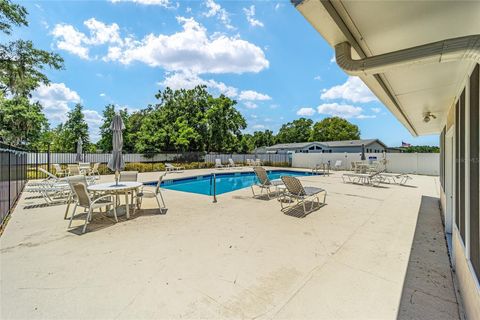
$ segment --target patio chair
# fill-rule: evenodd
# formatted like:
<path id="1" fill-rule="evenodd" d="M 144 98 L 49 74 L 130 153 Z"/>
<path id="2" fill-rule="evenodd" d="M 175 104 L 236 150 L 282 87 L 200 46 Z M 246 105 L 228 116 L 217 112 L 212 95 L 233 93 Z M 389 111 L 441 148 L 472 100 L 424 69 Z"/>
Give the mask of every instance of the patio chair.
<path id="1" fill-rule="evenodd" d="M 54 175 L 43 168 L 39 168 L 39 171 L 47 175 L 47 178 L 40 181 L 33 182 L 29 182 L 26 186 L 24 191 L 28 193 L 39 193 L 48 205 L 54 202 L 53 198 L 65 197 L 69 191 L 69 187 L 67 181 L 63 178 L 59 178 Z"/>
<path id="2" fill-rule="evenodd" d="M 260 159 L 256 159 L 255 158 L 254 163 L 256 166 L 261 166 L 262 165 L 262 161 Z"/>
<path id="3" fill-rule="evenodd" d="M 273 180 L 273 181 L 269 179 L 266 170 L 262 167 L 254 167 L 253 169 L 258 181 L 257 183 L 251 185 L 253 196 L 255 198 L 259 195 L 255 194 L 254 187 L 255 186 L 259 187 L 261 192 L 260 191 L 260 196 L 263 195 L 263 191 L 266 190 L 268 199 L 271 199 L 270 194 L 271 196 L 271 190 L 273 187 L 277 191 L 278 191 L 278 187 L 283 185 L 283 182 L 279 180 Z"/>
<path id="4" fill-rule="evenodd" d="M 385 180 L 381 175 L 381 171 L 375 171 L 377 172 L 369 173 L 345 173 L 342 175 L 342 179 L 344 183 L 349 183 L 366 185 L 377 186 Z"/>
<path id="5" fill-rule="evenodd" d="M 61 168 L 60 164 L 54 164 L 52 165 L 55 170 L 55 175 L 58 177 L 63 177 L 67 175 L 67 171 Z"/>
<path id="6" fill-rule="evenodd" d="M 408 181 L 412 179 L 409 175 L 401 173 L 389 173 L 383 172 L 379 174 L 384 180 L 383 182 L 389 183 L 393 182 L 392 183 L 400 185 L 405 185 Z"/>
<path id="7" fill-rule="evenodd" d="M 138 171 L 121 171 L 120 173 L 119 182 L 136 182 L 138 178 Z"/>
<path id="8" fill-rule="evenodd" d="M 138 179 L 138 171 L 121 171 L 120 174 L 119 178 L 119 182 L 136 182 Z M 130 191 L 128 191 L 129 196 L 130 194 L 131 199 L 130 203 L 133 203 L 133 200 L 136 195 L 134 190 Z"/>
<path id="9" fill-rule="evenodd" d="M 327 190 L 315 187 L 304 187 L 300 181 L 300 180 L 295 177 L 291 176 L 282 176 L 281 178 L 286 188 L 285 198 L 289 198 L 291 203 L 294 199 L 296 201 L 296 205 L 302 204 L 305 215 L 313 211 L 315 202 L 312 201 L 311 208 L 307 211 L 305 203 L 307 199 L 311 198 L 316 199 L 318 204 L 321 205 L 326 203 Z M 289 206 L 284 207 L 284 201 L 281 201 L 282 211 L 292 206 Z M 320 202 L 319 194 L 324 193 L 323 202 Z"/>
<path id="10" fill-rule="evenodd" d="M 165 163 L 165 170 L 166 172 L 179 171 L 184 170 L 185 168 L 181 166 L 174 166 L 170 163 Z"/>
<path id="11" fill-rule="evenodd" d="M 342 166 L 342 160 L 337 160 L 334 165 L 334 167 L 336 170 L 340 170 Z"/>
<path id="12" fill-rule="evenodd" d="M 90 171 L 90 175 L 94 176 L 99 178 L 100 174 L 99 171 L 99 167 L 100 163 L 97 162 L 96 164 L 95 162 L 91 170 Z"/>
<path id="13" fill-rule="evenodd" d="M 215 160 L 215 168 L 225 168 L 226 166 L 222 164 L 221 159 L 217 158 Z"/>
<path id="14" fill-rule="evenodd" d="M 77 203 L 77 200 L 73 185 L 77 183 L 82 183 L 88 186 L 87 180 L 85 176 L 83 175 L 78 175 L 74 176 L 69 176 L 67 179 L 68 184 L 70 188 L 70 193 L 67 200 L 67 204 L 64 216 L 64 219 L 67 219 L 68 213 L 70 208 L 70 204 L 73 202 Z"/>
<path id="15" fill-rule="evenodd" d="M 161 192 L 161 184 L 163 179 L 166 175 L 168 173 L 164 172 L 166 173 L 160 175 L 156 185 L 153 189 L 152 187 L 148 188 L 147 186 L 143 187 L 137 195 L 137 203 L 139 210 L 141 207 L 143 197 L 144 198 L 155 198 L 156 202 L 157 202 L 160 214 L 162 213 L 162 210 L 166 208 L 166 207 L 163 196 Z M 162 203 L 162 205 L 161 206 L 159 199 L 159 195 Z"/>
<path id="16" fill-rule="evenodd" d="M 241 167 L 241 166 L 240 164 L 236 164 L 232 158 L 230 158 L 228 160 L 229 162 L 229 166 L 232 167 Z"/>
<path id="17" fill-rule="evenodd" d="M 112 195 L 103 195 L 99 197 L 95 198 L 91 197 L 87 191 L 86 184 L 82 183 L 75 183 L 73 186 L 77 201 L 74 207 L 74 209 L 69 222 L 68 229 L 70 229 L 72 222 L 74 218 L 77 207 L 82 207 L 88 211 L 88 212 L 85 218 L 85 222 L 82 230 L 82 234 L 86 232 L 87 225 L 91 220 L 92 214 L 94 209 L 105 207 L 107 212 L 110 205 L 111 207 L 112 205 L 115 221 L 118 222 L 115 203 Z"/>
<path id="18" fill-rule="evenodd" d="M 90 174 L 91 169 L 90 164 L 89 162 L 79 162 L 79 164 L 78 166 L 81 173 L 86 175 Z"/>
<path id="19" fill-rule="evenodd" d="M 78 164 L 68 164 L 67 167 L 68 175 L 71 176 L 76 175 L 80 175 L 80 168 Z"/>

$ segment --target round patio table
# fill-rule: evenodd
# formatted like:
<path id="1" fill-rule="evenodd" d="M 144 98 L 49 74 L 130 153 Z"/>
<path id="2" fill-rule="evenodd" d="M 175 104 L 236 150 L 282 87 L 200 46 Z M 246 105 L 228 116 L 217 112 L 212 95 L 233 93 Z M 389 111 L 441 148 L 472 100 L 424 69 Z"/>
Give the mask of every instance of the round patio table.
<path id="1" fill-rule="evenodd" d="M 125 209 L 127 219 L 130 218 L 130 210 L 129 206 L 128 193 L 138 190 L 143 184 L 139 182 L 120 182 L 116 185 L 115 182 L 106 182 L 108 183 L 103 183 L 91 185 L 86 188 L 90 191 L 97 192 L 101 192 L 115 194 L 118 200 L 118 195 L 124 193 L 126 202 L 126 211 Z M 116 215 L 124 215 L 122 213 Z"/>

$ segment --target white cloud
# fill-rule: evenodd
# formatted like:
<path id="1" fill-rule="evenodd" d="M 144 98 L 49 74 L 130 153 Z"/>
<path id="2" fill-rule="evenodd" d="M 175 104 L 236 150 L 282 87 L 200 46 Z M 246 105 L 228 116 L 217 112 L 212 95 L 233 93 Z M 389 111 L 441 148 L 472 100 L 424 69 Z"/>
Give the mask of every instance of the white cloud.
<path id="1" fill-rule="evenodd" d="M 107 43 L 116 44 L 122 44 L 122 40 L 119 33 L 119 26 L 115 23 L 108 25 L 91 17 L 83 23 L 88 29 L 90 33 L 90 37 L 84 33 L 77 30 L 72 25 L 60 24 L 55 25 L 52 34 L 56 40 L 56 44 L 57 48 L 67 51 L 78 56 L 83 59 L 89 59 L 89 46 L 95 45 L 99 45 Z"/>
<path id="2" fill-rule="evenodd" d="M 262 101 L 271 100 L 271 97 L 265 94 L 259 93 L 255 91 L 251 90 L 244 90 L 246 91 L 242 91 L 239 96 L 238 95 L 239 100 L 257 100 Z"/>
<path id="3" fill-rule="evenodd" d="M 252 5 L 248 8 L 243 8 L 246 18 L 250 25 L 250 26 L 255 27 L 263 27 L 264 25 L 262 22 L 255 18 L 255 7 L 256 6 Z"/>
<path id="4" fill-rule="evenodd" d="M 100 127 L 103 123 L 104 119 L 102 117 L 97 111 L 93 110 L 90 110 L 86 109 L 88 110 L 83 110 L 83 112 L 85 120 L 89 127 L 89 132 L 91 141 L 95 142 L 99 140 L 100 136 L 99 132 L 100 132 L 99 126 Z"/>
<path id="5" fill-rule="evenodd" d="M 125 2 L 129 2 L 136 3 L 144 5 L 155 5 L 160 6 L 166 8 L 174 8 L 174 7 L 170 0 L 108 0 L 113 3 Z"/>
<path id="6" fill-rule="evenodd" d="M 310 107 L 303 107 L 298 110 L 296 114 L 302 116 L 313 116 L 315 113 L 315 109 L 314 109 Z"/>
<path id="7" fill-rule="evenodd" d="M 265 127 L 265 125 L 259 124 L 255 124 L 257 125 L 253 125 L 252 128 L 255 129 L 264 129 Z"/>
<path id="8" fill-rule="evenodd" d="M 208 89 L 213 89 L 231 98 L 237 98 L 243 101 L 260 101 L 271 100 L 270 96 L 251 90 L 245 90 L 240 92 L 237 88 L 227 85 L 225 83 L 216 81 L 212 79 L 204 79 L 195 73 L 183 72 L 177 72 L 173 73 L 169 73 L 163 81 L 158 83 L 159 85 L 173 89 L 191 89 L 198 85 L 206 85 Z"/>
<path id="9" fill-rule="evenodd" d="M 214 89 L 227 96 L 232 98 L 237 96 L 238 92 L 236 88 L 229 86 L 222 82 L 218 82 L 212 79 L 206 80 L 201 78 L 196 74 L 185 72 L 179 72 L 170 74 L 161 82 L 159 84 L 166 87 L 170 87 L 172 89 L 192 89 L 198 85 L 206 85 L 209 89 Z"/>
<path id="10" fill-rule="evenodd" d="M 107 95 L 104 93 L 100 93 L 99 95 L 100 97 L 104 97 Z"/>
<path id="11" fill-rule="evenodd" d="M 354 102 L 359 102 L 364 103 L 374 101 L 378 100 L 377 99 L 365 84 L 361 80 L 360 78 L 350 76 L 344 84 L 335 86 L 328 89 L 324 89 L 323 93 L 321 94 L 321 98 L 329 100 L 336 99 L 341 99 L 348 100 Z"/>
<path id="12" fill-rule="evenodd" d="M 45 115 L 53 122 L 61 122 L 66 120 L 66 114 L 70 109 L 68 105 L 81 102 L 80 96 L 74 91 L 69 88 L 63 83 L 52 83 L 47 86 L 42 84 L 32 93 L 32 101 L 38 101 L 43 106 Z"/>
<path id="13" fill-rule="evenodd" d="M 108 43 L 121 44 L 122 40 L 119 33 L 119 28 L 118 24 L 114 23 L 108 25 L 102 22 L 97 20 L 94 18 L 90 18 L 83 23 L 89 29 L 90 33 L 90 37 L 86 39 L 86 44 L 98 45 Z"/>
<path id="14" fill-rule="evenodd" d="M 207 7 L 208 11 L 203 14 L 206 17 L 217 17 L 217 19 L 221 21 L 228 29 L 235 29 L 231 24 L 229 13 L 217 3 L 212 0 L 206 0 L 203 4 Z"/>
<path id="15" fill-rule="evenodd" d="M 258 105 L 252 102 L 248 101 L 247 101 L 245 102 L 244 103 L 245 107 L 249 109 L 255 109 L 259 106 Z"/>
<path id="16" fill-rule="evenodd" d="M 370 109 L 372 110 L 371 111 L 375 113 L 380 113 L 381 112 L 381 108 L 375 107 Z"/>
<path id="17" fill-rule="evenodd" d="M 376 118 L 376 115 L 364 115 L 362 114 L 356 117 L 358 119 L 369 119 Z"/>
<path id="18" fill-rule="evenodd" d="M 149 34 L 140 41 L 128 41 L 123 48 L 119 47 L 109 48 L 108 59 L 118 61 L 124 64 L 129 64 L 135 61 L 142 62 L 153 67 L 162 67 L 169 71 L 187 71 L 198 74 L 205 73 L 231 73 L 258 72 L 269 67 L 269 62 L 266 58 L 261 48 L 247 41 L 234 37 L 230 37 L 223 35 L 208 36 L 205 28 L 192 18 L 177 17 L 177 21 L 182 25 L 183 30 L 171 35 L 159 35 Z"/>
<path id="19" fill-rule="evenodd" d="M 333 116 L 338 116 L 344 118 L 351 118 L 360 116 L 364 110 L 360 107 L 352 106 L 352 105 L 333 103 L 326 103 L 328 104 L 323 104 L 317 107 L 317 109 L 318 113 Z"/>
<path id="20" fill-rule="evenodd" d="M 275 8 L 274 6 L 275 10 L 279 10 L 283 5 L 280 3 L 276 3 Z"/>
<path id="21" fill-rule="evenodd" d="M 319 75 L 318 75 L 314 77 L 314 80 L 318 80 L 318 81 L 322 80 L 321 76 Z"/>
<path id="22" fill-rule="evenodd" d="M 61 24 L 56 24 L 51 34 L 57 39 L 56 46 L 61 49 L 76 55 L 83 59 L 88 59 L 89 49 L 85 45 L 87 38 L 85 34 L 76 30 L 73 26 L 69 25 Z"/>
<path id="23" fill-rule="evenodd" d="M 81 98 L 77 92 L 69 88 L 63 83 L 51 83 L 47 86 L 42 84 L 33 92 L 31 100 L 33 101 L 37 101 L 43 106 L 43 110 L 49 122 L 53 125 L 67 121 L 67 114 L 71 109 L 72 104 L 81 103 Z M 101 115 L 95 110 L 84 109 L 83 112 L 86 121 L 89 127 L 89 131 L 92 141 L 97 141 L 99 138 L 99 128 L 103 121 Z"/>
<path id="24" fill-rule="evenodd" d="M 330 63 L 335 63 L 336 61 L 336 57 L 334 54 L 330 60 Z"/>

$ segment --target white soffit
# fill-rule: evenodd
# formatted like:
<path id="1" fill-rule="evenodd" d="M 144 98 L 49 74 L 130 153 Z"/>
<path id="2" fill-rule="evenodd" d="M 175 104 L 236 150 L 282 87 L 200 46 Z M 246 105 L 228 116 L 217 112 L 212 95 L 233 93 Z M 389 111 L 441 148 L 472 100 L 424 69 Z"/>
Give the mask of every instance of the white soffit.
<path id="1" fill-rule="evenodd" d="M 344 22 L 348 29 L 367 56 L 377 55 L 441 40 L 480 33 L 480 1 L 332 1 L 330 3 Z M 442 130 L 448 110 L 453 104 L 474 64 L 470 62 L 450 62 L 446 63 L 417 66 L 392 70 L 380 76 L 396 101 L 393 101 L 373 76 L 361 76 L 364 82 L 390 110 L 414 135 L 435 134 Z M 331 17 L 320 0 L 305 0 L 296 7 L 331 46 L 348 39 Z M 438 118 L 427 123 L 423 123 L 423 113 L 428 111 L 434 113 Z"/>

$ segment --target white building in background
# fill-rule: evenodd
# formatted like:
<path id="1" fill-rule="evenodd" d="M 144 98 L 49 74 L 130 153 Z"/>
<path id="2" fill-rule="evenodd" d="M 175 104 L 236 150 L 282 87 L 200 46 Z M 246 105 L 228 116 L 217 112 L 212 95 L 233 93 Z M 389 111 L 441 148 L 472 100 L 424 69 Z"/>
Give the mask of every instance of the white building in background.
<path id="1" fill-rule="evenodd" d="M 364 139 L 362 140 L 348 140 L 340 141 L 318 142 L 289 143 L 273 145 L 265 148 L 266 152 L 279 154 L 284 153 L 345 153 L 343 152 L 352 153 L 362 153 L 362 145 L 365 149 L 365 152 L 370 153 L 381 153 L 387 150 L 387 147 L 384 143 L 377 139 Z"/>
<path id="2" fill-rule="evenodd" d="M 480 1 L 340 1 L 318 0 L 291 0 L 297 9 L 319 33 L 335 51 L 337 64 L 350 76 L 358 76 L 405 127 L 413 136 L 433 134 L 439 134 L 441 150 L 440 161 L 440 199 L 452 261 L 467 319 L 480 319 L 480 213 L 479 156 L 480 142 L 479 82 L 480 74 Z M 444 241 L 442 236 L 436 241 Z"/>

